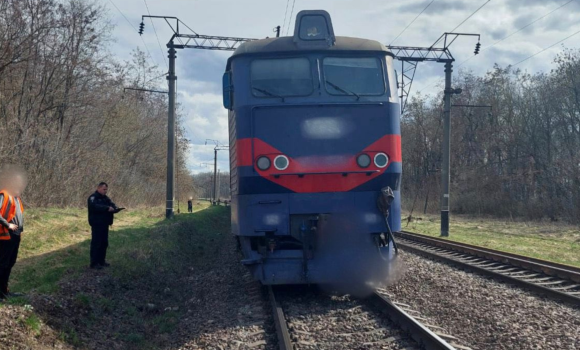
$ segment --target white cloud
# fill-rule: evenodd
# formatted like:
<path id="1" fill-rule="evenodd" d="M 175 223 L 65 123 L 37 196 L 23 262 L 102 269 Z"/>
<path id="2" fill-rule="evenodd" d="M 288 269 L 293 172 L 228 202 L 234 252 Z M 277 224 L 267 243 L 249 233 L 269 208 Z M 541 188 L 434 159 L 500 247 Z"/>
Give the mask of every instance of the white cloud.
<path id="1" fill-rule="evenodd" d="M 580 2 L 573 2 L 547 16 L 526 29 L 491 47 L 497 41 L 568 1 L 566 0 L 528 0 L 524 7 L 520 0 L 495 0 L 490 2 L 460 27 L 456 31 L 481 34 L 482 51 L 480 55 L 472 58 L 460 67 L 460 63 L 473 56 L 476 40 L 472 38 L 459 38 L 450 48 L 456 60 L 454 74 L 461 68 L 480 75 L 491 69 L 496 62 L 503 66 L 515 63 L 547 47 L 580 29 Z M 193 171 L 200 172 L 199 162 L 213 161 L 213 148 L 202 145 L 207 137 L 228 143 L 227 114 L 221 103 L 221 77 L 230 53 L 186 49 L 177 51 L 178 100 L 184 117 L 187 136 L 192 145 L 188 163 Z M 201 1 L 165 0 L 147 0 L 151 15 L 177 16 L 199 34 L 260 38 L 274 35 L 272 28 L 283 24 L 286 7 L 286 0 L 249 0 L 243 1 L 223 0 Z M 315 3 L 296 0 L 293 14 L 288 10 L 283 36 L 287 30 L 292 35 L 296 13 L 303 9 L 324 8 L 331 14 L 336 35 L 370 38 L 386 44 L 393 40 L 429 2 L 425 0 L 408 0 L 401 2 L 374 0 L 320 0 Z M 396 41 L 395 45 L 414 46 L 430 46 L 443 32 L 451 30 L 482 5 L 483 1 L 459 1 L 437 0 Z M 101 0 L 110 10 L 111 20 L 116 26 L 112 34 L 117 41 L 111 45 L 111 52 L 121 60 L 129 59 L 131 49 L 138 47 L 147 52 L 140 37 L 135 31 L 147 11 L 143 0 L 113 0 L 131 24 L 106 0 Z M 155 62 L 165 70 L 167 51 L 165 45 L 173 33 L 163 20 L 154 20 L 157 37 L 150 20 L 145 20 L 145 32 L 142 37 Z M 411 93 L 433 94 L 440 91 L 443 78 L 443 65 L 434 63 L 420 63 Z M 552 60 L 562 47 L 558 45 L 517 66 L 530 72 L 548 71 L 553 67 Z M 218 165 L 222 169 L 228 169 L 227 151 L 220 151 Z M 566 47 L 579 48 L 579 35 L 565 42 Z M 186 30 L 182 24 L 179 29 Z M 396 66 L 400 71 L 400 62 Z"/>

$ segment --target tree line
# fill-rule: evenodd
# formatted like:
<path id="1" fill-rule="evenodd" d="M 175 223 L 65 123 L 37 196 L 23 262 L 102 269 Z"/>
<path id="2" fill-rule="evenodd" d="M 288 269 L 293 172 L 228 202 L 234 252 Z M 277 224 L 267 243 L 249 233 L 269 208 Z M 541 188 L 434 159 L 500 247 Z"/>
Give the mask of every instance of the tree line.
<path id="1" fill-rule="evenodd" d="M 2 0 L 0 6 L 0 164 L 19 164 L 27 171 L 29 182 L 24 198 L 29 206 L 59 206 L 84 205 L 87 197 L 101 180 L 108 182 L 115 201 L 124 205 L 163 205 L 165 199 L 167 141 L 167 95 L 123 90 L 124 87 L 155 88 L 163 80 L 164 70 L 152 65 L 145 54 L 138 49 L 134 51 L 132 60 L 125 62 L 115 60 L 108 49 L 111 29 L 104 7 L 95 1 L 75 0 Z M 185 196 L 194 192 L 192 179 L 185 166 L 185 157 L 188 143 L 180 126 L 181 115 L 177 116 L 176 177 L 180 179 L 176 194 Z"/>
<path id="2" fill-rule="evenodd" d="M 214 176 L 213 172 L 205 172 L 196 174 L 192 177 L 195 184 L 196 194 L 199 198 L 212 198 L 213 190 L 213 186 Z M 230 200 L 230 176 L 229 172 L 219 172 L 216 177 L 217 179 L 217 192 L 216 197 L 222 200 Z"/>
<path id="3" fill-rule="evenodd" d="M 453 87 L 463 89 L 462 94 L 452 96 L 452 104 L 469 105 L 488 105 L 492 108 L 453 107 L 451 115 L 451 187 L 450 200 L 452 213 L 486 214 L 507 217 L 564 219 L 575 222 L 580 221 L 580 121 L 580 50 L 564 49 L 554 61 L 554 67 L 550 72 L 531 74 L 509 67 L 495 66 L 483 76 L 476 76 L 469 72 L 460 72 L 454 80 Z M 435 97 L 417 96 L 410 101 L 401 120 L 403 152 L 403 186 L 404 206 L 417 212 L 435 211 L 439 210 L 442 124 L 443 104 L 441 94 Z"/>

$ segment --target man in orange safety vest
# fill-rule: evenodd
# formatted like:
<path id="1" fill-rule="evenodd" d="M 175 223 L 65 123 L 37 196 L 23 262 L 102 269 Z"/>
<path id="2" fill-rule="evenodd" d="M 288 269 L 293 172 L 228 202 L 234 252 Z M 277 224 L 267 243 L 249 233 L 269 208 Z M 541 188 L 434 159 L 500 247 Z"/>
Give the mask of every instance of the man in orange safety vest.
<path id="1" fill-rule="evenodd" d="M 8 288 L 8 283 L 11 271 L 16 262 L 22 233 L 24 228 L 24 208 L 20 197 L 22 192 L 26 186 L 26 178 L 24 174 L 18 170 L 9 168 L 4 170 L 0 173 L 0 186 L 2 186 L 0 192 L 0 292 L 0 299 L 4 299 L 12 296 L 19 296 L 22 294 L 16 293 L 11 293 Z"/>

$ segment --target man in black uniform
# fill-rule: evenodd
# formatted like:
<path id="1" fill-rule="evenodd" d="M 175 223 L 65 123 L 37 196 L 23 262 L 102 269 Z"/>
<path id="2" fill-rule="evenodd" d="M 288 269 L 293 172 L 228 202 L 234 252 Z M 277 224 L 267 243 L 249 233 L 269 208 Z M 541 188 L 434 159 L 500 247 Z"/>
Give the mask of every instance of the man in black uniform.
<path id="1" fill-rule="evenodd" d="M 113 219 L 114 213 L 118 212 L 119 208 L 111 200 L 107 195 L 108 185 L 104 182 L 100 182 L 96 190 L 88 199 L 88 218 L 91 229 L 92 238 L 90 248 L 90 268 L 99 269 L 110 266 L 105 260 L 108 241 L 109 226 L 113 224 Z"/>

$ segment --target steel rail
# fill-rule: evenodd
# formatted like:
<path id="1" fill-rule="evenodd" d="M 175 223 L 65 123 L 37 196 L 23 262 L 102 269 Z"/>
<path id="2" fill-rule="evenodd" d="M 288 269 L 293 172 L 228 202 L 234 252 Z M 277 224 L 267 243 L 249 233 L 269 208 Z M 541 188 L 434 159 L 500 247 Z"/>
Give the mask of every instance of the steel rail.
<path id="1" fill-rule="evenodd" d="M 436 334 L 420 323 L 410 315 L 387 298 L 379 293 L 375 292 L 368 300 L 380 309 L 379 310 L 404 330 L 408 332 L 413 339 L 427 350 L 455 350 L 456 348 L 448 343 Z"/>
<path id="2" fill-rule="evenodd" d="M 574 271 L 555 266 L 548 262 L 543 261 L 539 264 L 513 254 L 506 254 L 489 249 L 447 241 L 414 233 L 404 232 L 395 234 L 399 239 L 397 244 L 405 250 L 477 272 L 533 291 L 557 299 L 576 305 L 580 305 L 580 286 L 573 284 L 564 287 L 563 283 L 574 283 L 577 278 L 557 281 L 550 281 L 554 278 L 566 278 L 559 275 L 565 272 L 568 276 Z M 544 271 L 553 272 L 552 276 Z M 525 274 L 526 270 L 533 275 Z M 539 276 L 535 271 L 544 274 Z M 533 269 L 526 266 L 534 267 Z"/>
<path id="3" fill-rule="evenodd" d="M 288 330 L 287 323 L 282 307 L 278 305 L 273 291 L 272 286 L 268 286 L 269 299 L 272 306 L 273 314 L 278 341 L 279 349 L 282 350 L 292 350 L 293 348 L 292 342 L 290 338 L 290 335 Z"/>
<path id="4" fill-rule="evenodd" d="M 408 231 L 403 231 L 395 234 L 396 236 L 434 246 L 438 246 L 445 249 L 449 249 L 492 260 L 520 267 L 553 276 L 555 276 L 580 283 L 580 268 L 525 256 L 515 254 L 463 243 L 456 242 L 452 242 L 446 239 L 431 237 Z"/>

